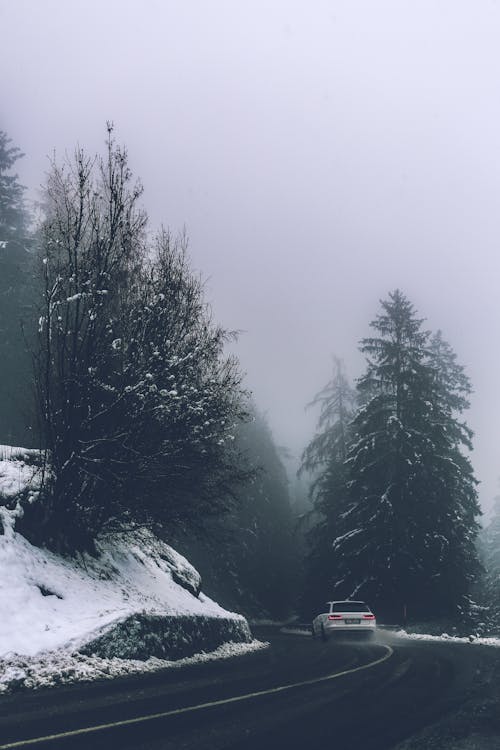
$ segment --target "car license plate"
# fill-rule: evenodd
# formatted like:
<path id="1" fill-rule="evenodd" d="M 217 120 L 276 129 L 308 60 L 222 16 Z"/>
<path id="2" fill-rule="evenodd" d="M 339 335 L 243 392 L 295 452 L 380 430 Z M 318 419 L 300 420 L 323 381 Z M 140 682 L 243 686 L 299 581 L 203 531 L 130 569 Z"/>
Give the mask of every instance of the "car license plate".
<path id="1" fill-rule="evenodd" d="M 360 619 L 358 619 L 346 618 L 345 621 L 346 624 L 352 624 L 352 625 L 356 624 L 360 624 Z"/>

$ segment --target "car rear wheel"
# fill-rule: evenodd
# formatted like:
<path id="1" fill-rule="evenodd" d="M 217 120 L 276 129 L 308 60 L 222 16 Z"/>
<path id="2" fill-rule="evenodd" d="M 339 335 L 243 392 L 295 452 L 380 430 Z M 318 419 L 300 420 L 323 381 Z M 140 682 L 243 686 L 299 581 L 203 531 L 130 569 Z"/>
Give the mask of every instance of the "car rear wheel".
<path id="1" fill-rule="evenodd" d="M 324 626 L 322 624 L 321 629 L 321 635 L 322 641 L 326 642 L 328 639 Z"/>

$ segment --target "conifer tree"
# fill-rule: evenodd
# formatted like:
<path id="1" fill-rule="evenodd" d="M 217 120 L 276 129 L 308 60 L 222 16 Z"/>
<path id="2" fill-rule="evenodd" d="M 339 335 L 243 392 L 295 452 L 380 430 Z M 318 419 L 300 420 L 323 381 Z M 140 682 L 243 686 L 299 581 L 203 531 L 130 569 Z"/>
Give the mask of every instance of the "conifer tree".
<path id="1" fill-rule="evenodd" d="M 17 174 L 11 171 L 17 161 L 24 156 L 20 149 L 16 146 L 11 145 L 12 141 L 5 132 L 0 130 L 0 241 L 5 242 L 12 240 L 22 241 L 26 234 L 27 220 L 27 214 L 24 203 L 24 196 L 25 188 L 21 185 Z"/>
<path id="2" fill-rule="evenodd" d="M 397 614 L 406 603 L 412 612 L 428 616 L 466 605 L 468 591 L 478 571 L 475 542 L 479 509 L 474 476 L 469 459 L 461 451 L 461 446 L 470 447 L 470 430 L 458 418 L 466 404 L 466 395 L 470 387 L 450 348 L 438 337 L 431 341 L 411 303 L 400 291 L 394 291 L 382 305 L 382 311 L 371 325 L 377 335 L 362 340 L 361 351 L 367 356 L 367 370 L 357 384 L 362 405 L 355 416 L 353 441 L 348 453 L 349 503 L 339 518 L 336 537 L 333 541 L 336 578 L 333 595 L 366 598 L 387 612 Z"/>
<path id="3" fill-rule="evenodd" d="M 293 608 L 298 589 L 299 557 L 294 530 L 287 474 L 282 461 L 282 451 L 276 445 L 266 419 L 252 403 L 250 409 L 252 417 L 247 423 L 240 423 L 235 431 L 235 443 L 243 458 L 248 478 L 237 487 L 234 507 L 226 514 L 218 518 L 206 518 L 202 528 L 195 538 L 191 530 L 174 541 L 195 565 L 204 571 L 204 590 L 226 607 L 243 612 L 248 616 L 281 619 L 289 615 Z"/>
<path id="4" fill-rule="evenodd" d="M 450 345 L 443 337 L 442 333 L 439 329 L 431 338 L 429 347 L 430 361 L 435 370 L 437 395 L 441 407 L 450 421 L 450 425 L 456 430 L 454 440 L 458 446 L 463 445 L 472 450 L 472 442 L 473 433 L 464 421 L 459 421 L 458 417 L 470 407 L 469 397 L 472 392 L 471 383 L 462 366 L 458 364 L 456 355 Z"/>
<path id="5" fill-rule="evenodd" d="M 333 377 L 310 403 L 310 407 L 319 406 L 320 410 L 317 427 L 317 432 L 303 453 L 300 474 L 307 472 L 312 476 L 309 495 L 313 505 L 314 522 L 307 534 L 308 553 L 305 562 L 305 583 L 301 606 L 305 618 L 312 615 L 319 601 L 324 600 L 325 592 L 331 589 L 334 563 L 331 540 L 335 537 L 339 518 L 347 503 L 347 472 L 346 461 L 351 435 L 351 422 L 354 412 L 356 394 L 347 379 L 342 361 L 335 357 Z"/>
<path id="6" fill-rule="evenodd" d="M 243 591 L 252 591 L 262 608 L 273 617 L 282 617 L 289 614 L 296 588 L 297 560 L 295 546 L 293 542 L 293 527 L 287 474 L 266 418 L 253 407 L 253 420 L 240 426 L 236 434 L 236 440 L 253 473 L 253 478 L 238 490 L 237 505 L 232 519 L 235 524 L 233 547 L 241 584 Z"/>
<path id="7" fill-rule="evenodd" d="M 500 610 L 500 496 L 496 496 L 494 502 L 493 513 L 490 522 L 482 531 L 480 536 L 481 546 L 481 555 L 485 570 L 483 584 L 486 603 L 489 608 L 492 615 L 496 616 Z"/>
<path id="8" fill-rule="evenodd" d="M 0 425 L 0 443 L 32 445 L 34 441 L 32 429 L 33 417 L 32 367 L 26 341 L 31 336 L 33 295 L 32 255 L 29 251 L 30 240 L 28 236 L 28 216 L 24 202 L 25 188 L 20 184 L 18 176 L 13 170 L 16 163 L 23 155 L 20 149 L 12 144 L 11 140 L 4 131 L 0 131 Z"/>

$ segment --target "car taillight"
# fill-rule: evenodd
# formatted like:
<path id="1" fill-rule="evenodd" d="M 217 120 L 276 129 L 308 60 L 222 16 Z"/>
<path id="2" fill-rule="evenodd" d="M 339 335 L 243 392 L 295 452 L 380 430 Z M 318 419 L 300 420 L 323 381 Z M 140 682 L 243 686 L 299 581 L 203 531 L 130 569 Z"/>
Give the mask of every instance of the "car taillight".
<path id="1" fill-rule="evenodd" d="M 342 615 L 338 614 L 331 614 L 329 615 L 328 616 L 328 620 L 337 620 L 342 619 Z"/>
<path id="2" fill-rule="evenodd" d="M 375 620 L 375 615 L 371 614 L 366 614 L 362 616 L 364 619 Z"/>

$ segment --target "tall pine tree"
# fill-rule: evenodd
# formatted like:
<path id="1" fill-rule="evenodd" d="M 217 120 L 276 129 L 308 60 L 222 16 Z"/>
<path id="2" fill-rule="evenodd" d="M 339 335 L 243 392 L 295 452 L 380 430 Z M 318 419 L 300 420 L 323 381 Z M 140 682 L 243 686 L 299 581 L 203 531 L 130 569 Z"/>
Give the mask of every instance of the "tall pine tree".
<path id="1" fill-rule="evenodd" d="M 467 595 L 478 570 L 475 543 L 479 510 L 475 480 L 469 458 L 461 452 L 462 445 L 470 449 L 471 432 L 459 417 L 466 405 L 470 385 L 449 346 L 438 336 L 431 341 L 409 300 L 398 290 L 382 303 L 382 311 L 371 325 L 376 335 L 362 340 L 361 351 L 367 356 L 367 370 L 357 385 L 362 405 L 354 419 L 354 438 L 347 457 L 349 477 L 349 503 L 339 517 L 336 536 L 333 542 L 335 579 L 332 595 L 365 598 L 389 614 L 397 614 L 406 603 L 414 615 L 429 616 L 445 613 L 467 604 Z"/>
<path id="2" fill-rule="evenodd" d="M 20 184 L 18 176 L 13 170 L 16 163 L 23 155 L 19 148 L 12 145 L 12 141 L 4 131 L 0 131 L 0 363 L 0 443 L 32 445 L 35 439 L 32 432 L 33 419 L 32 366 L 26 342 L 32 335 L 34 285 L 32 255 L 29 251 L 30 241 L 28 234 L 28 216 L 24 202 L 25 188 Z"/>
<path id="3" fill-rule="evenodd" d="M 17 174 L 11 171 L 17 161 L 24 156 L 20 149 L 16 146 L 11 145 L 12 141 L 5 132 L 0 130 L 0 241 L 5 242 L 12 240 L 22 241 L 26 235 L 27 217 L 24 201 L 25 188 L 21 185 Z"/>
<path id="4" fill-rule="evenodd" d="M 500 607 L 500 496 L 496 496 L 494 500 L 493 512 L 490 520 L 488 524 L 480 533 L 480 553 L 484 568 L 484 576 L 482 582 L 482 597 L 486 606 L 489 611 L 489 615 L 493 620 L 492 624 L 496 629 Z"/>
<path id="5" fill-rule="evenodd" d="M 320 410 L 316 434 L 304 451 L 299 473 L 307 472 L 312 478 L 309 495 L 313 505 L 315 521 L 307 533 L 307 543 L 308 551 L 305 562 L 305 584 L 301 604 L 302 615 L 307 618 L 313 614 L 319 602 L 323 601 L 326 592 L 331 587 L 334 558 L 331 541 L 335 535 L 339 517 L 347 503 L 347 472 L 346 459 L 351 437 L 351 425 L 357 395 L 347 379 L 342 361 L 335 357 L 332 378 L 308 406 L 319 406 Z"/>

